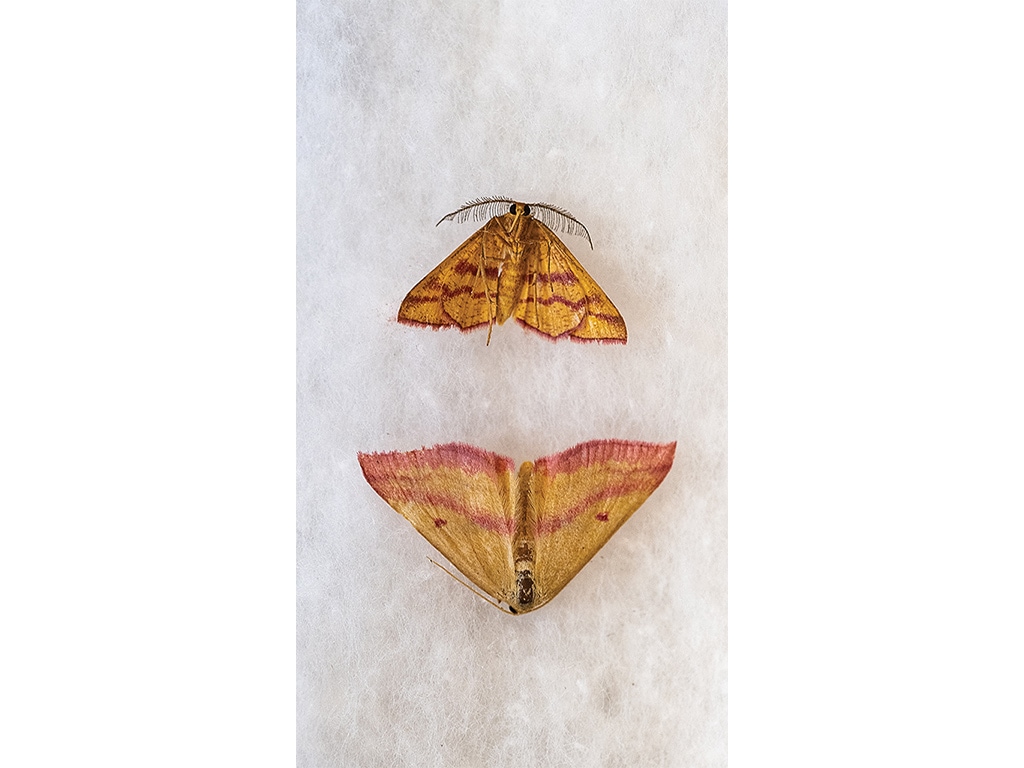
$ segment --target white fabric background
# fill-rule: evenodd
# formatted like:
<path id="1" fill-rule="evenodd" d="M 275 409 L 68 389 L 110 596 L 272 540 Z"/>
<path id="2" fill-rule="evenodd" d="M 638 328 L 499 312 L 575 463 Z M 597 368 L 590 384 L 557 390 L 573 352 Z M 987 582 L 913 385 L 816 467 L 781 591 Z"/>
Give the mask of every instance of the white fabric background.
<path id="1" fill-rule="evenodd" d="M 726 9 L 714 0 L 558 4 L 409 2 L 372 4 L 300 0 L 298 22 L 298 747 L 300 766 L 726 765 Z M 678 441 L 676 464 L 663 485 L 551 604 L 526 616 L 510 618 L 479 600 L 426 561 L 435 551 L 363 481 L 355 452 L 410 449 L 458 439 L 523 461 L 553 453 L 590 438 Z M 398 325 L 396 311 L 407 291 L 481 224 L 433 224 L 466 200 L 483 195 L 504 195 L 566 207 L 588 227 L 595 242 L 562 237 L 620 310 L 628 325 L 628 345 L 550 343 L 514 323 L 470 334 Z"/>

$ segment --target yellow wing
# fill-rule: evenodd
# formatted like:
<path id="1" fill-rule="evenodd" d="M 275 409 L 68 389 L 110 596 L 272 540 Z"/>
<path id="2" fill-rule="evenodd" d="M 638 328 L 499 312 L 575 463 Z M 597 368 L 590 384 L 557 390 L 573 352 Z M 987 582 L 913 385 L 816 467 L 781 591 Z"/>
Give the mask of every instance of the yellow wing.
<path id="1" fill-rule="evenodd" d="M 413 288 L 403 301 L 398 314 L 398 321 L 408 324 L 438 327 L 455 326 L 468 330 L 494 322 L 498 287 L 498 262 L 506 246 L 499 236 L 491 229 L 490 222 L 470 237 Z"/>
<path id="2" fill-rule="evenodd" d="M 532 219 L 530 228 L 522 237 L 524 253 L 524 269 L 529 275 L 523 283 L 515 313 L 516 318 L 523 324 L 553 338 L 567 335 L 574 340 L 625 343 L 627 338 L 625 322 L 608 297 L 559 238 L 542 222 Z"/>
<path id="3" fill-rule="evenodd" d="M 671 468 L 676 443 L 662 444 L 615 440 L 598 440 L 583 443 L 560 453 L 538 460 L 534 466 L 532 491 L 536 512 L 534 577 L 537 608 L 551 599 L 567 584 L 660 484 Z"/>
<path id="4" fill-rule="evenodd" d="M 512 546 L 516 527 L 516 519 L 511 487 L 514 465 L 511 459 L 464 444 L 452 443 L 408 452 L 359 454 L 358 458 L 366 480 L 384 500 L 411 523 L 454 566 L 482 590 L 497 600 L 507 602 L 514 594 L 515 579 Z"/>

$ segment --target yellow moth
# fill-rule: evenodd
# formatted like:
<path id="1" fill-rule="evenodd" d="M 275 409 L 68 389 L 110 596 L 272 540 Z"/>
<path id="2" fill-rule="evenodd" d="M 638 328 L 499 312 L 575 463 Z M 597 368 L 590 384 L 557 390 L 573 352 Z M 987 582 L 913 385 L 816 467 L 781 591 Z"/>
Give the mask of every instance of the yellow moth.
<path id="1" fill-rule="evenodd" d="M 661 483 L 673 463 L 675 443 L 663 444 L 618 440 L 593 440 L 536 461 L 523 463 L 517 474 L 512 459 L 462 443 L 451 443 L 413 451 L 358 454 L 365 478 L 374 490 L 408 521 L 464 575 L 503 610 L 517 615 L 544 606 L 568 583 Z"/>
<path id="2" fill-rule="evenodd" d="M 524 204 L 501 196 L 474 200 L 440 219 L 462 222 L 471 217 L 489 220 L 411 290 L 400 307 L 398 321 L 408 324 L 436 328 L 457 327 L 465 332 L 487 324 L 489 341 L 493 324 L 501 324 L 513 316 L 523 325 L 553 340 L 565 337 L 578 341 L 627 342 L 625 321 L 607 296 L 555 233 L 552 228 L 591 239 L 584 225 L 564 209 L 544 203 Z"/>

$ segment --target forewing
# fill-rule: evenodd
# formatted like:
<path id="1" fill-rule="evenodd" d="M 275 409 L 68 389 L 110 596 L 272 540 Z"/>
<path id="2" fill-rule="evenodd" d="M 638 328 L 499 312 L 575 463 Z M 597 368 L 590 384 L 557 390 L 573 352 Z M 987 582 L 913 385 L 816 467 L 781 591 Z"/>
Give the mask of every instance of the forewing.
<path id="1" fill-rule="evenodd" d="M 608 297 L 559 238 L 541 222 L 533 220 L 529 233 L 524 239 L 524 252 L 526 268 L 530 273 L 523 285 L 515 315 L 520 322 L 551 337 L 567 335 L 576 340 L 626 343 L 626 327 L 623 319 Z"/>
<path id="2" fill-rule="evenodd" d="M 583 443 L 558 454 L 540 459 L 534 465 L 533 494 L 537 512 L 534 577 L 539 603 L 548 601 L 569 582 L 659 485 L 671 469 L 676 443 L 662 444 L 615 440 L 599 440 Z"/>
<path id="3" fill-rule="evenodd" d="M 482 590 L 498 600 L 507 600 L 515 581 L 512 548 L 516 522 L 511 487 L 514 465 L 511 459 L 466 444 L 452 443 L 408 452 L 358 454 L 359 461 L 367 481 L 384 500 L 404 517 L 461 572 Z"/>
<path id="4" fill-rule="evenodd" d="M 454 325 L 466 330 L 491 322 L 494 316 L 494 305 L 497 288 L 498 271 L 495 265 L 485 265 L 483 257 L 484 250 L 493 248 L 494 235 L 484 227 L 476 232 L 416 285 L 402 302 L 398 316 L 399 321 L 408 324 L 440 327 Z"/>

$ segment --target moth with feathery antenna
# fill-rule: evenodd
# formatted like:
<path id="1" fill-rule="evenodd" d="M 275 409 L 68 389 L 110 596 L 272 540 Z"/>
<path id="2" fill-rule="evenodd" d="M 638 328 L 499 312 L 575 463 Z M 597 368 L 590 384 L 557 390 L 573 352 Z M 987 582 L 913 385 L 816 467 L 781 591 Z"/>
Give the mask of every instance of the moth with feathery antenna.
<path id="1" fill-rule="evenodd" d="M 551 339 L 567 337 L 573 340 L 625 343 L 627 339 L 625 322 L 613 304 L 553 230 L 586 237 L 593 247 L 587 228 L 565 209 L 544 203 L 522 203 L 502 196 L 472 200 L 437 222 L 490 219 L 412 289 L 401 304 L 397 320 L 407 324 L 437 328 L 454 326 L 466 331 L 488 325 L 488 345 L 493 327 L 514 316 L 521 324 Z"/>

